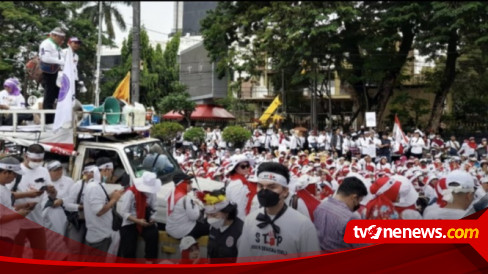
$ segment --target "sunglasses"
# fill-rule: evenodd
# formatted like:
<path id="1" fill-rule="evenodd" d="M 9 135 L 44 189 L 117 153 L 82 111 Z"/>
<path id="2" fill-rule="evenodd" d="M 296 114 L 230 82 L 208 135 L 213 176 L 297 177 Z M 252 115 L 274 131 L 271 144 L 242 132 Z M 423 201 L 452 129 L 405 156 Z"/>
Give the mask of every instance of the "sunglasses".
<path id="1" fill-rule="evenodd" d="M 238 166 L 242 169 L 245 169 L 250 168 L 250 165 L 240 165 Z"/>

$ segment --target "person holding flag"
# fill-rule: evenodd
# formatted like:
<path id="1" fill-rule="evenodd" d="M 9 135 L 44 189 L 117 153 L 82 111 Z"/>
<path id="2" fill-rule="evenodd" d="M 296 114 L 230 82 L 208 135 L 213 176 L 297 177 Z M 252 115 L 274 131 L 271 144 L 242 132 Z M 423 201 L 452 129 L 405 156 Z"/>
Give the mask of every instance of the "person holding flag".
<path id="1" fill-rule="evenodd" d="M 395 121 L 393 129 L 393 136 L 395 141 L 394 146 L 393 152 L 401 155 L 404 154 L 404 150 L 408 143 L 408 138 L 407 138 L 402 130 L 400 122 L 396 114 L 395 117 Z"/>

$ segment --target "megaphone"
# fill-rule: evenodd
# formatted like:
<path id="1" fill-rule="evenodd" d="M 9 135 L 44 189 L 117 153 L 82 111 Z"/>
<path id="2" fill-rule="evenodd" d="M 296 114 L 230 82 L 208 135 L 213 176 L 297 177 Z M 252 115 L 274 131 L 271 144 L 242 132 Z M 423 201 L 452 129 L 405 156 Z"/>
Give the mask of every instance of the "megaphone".
<path id="1" fill-rule="evenodd" d="M 103 113 L 116 113 L 114 114 L 106 114 L 106 120 L 109 125 L 118 124 L 120 123 L 121 110 L 119 102 L 116 98 L 112 97 L 107 97 L 104 102 L 103 104 L 98 107 L 94 108 L 91 114 L 91 122 L 94 123 L 99 123 L 102 119 L 103 117 Z"/>

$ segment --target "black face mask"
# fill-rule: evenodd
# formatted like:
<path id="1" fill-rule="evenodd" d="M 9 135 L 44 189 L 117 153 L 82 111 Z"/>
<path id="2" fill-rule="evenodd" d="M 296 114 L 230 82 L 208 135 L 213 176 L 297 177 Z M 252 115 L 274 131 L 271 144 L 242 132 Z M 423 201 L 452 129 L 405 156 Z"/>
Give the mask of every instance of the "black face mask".
<path id="1" fill-rule="evenodd" d="M 353 212 L 357 211 L 360 207 L 360 204 L 356 205 L 353 209 Z"/>
<path id="2" fill-rule="evenodd" d="M 276 193 L 268 189 L 261 189 L 257 194 L 258 200 L 260 205 L 264 207 L 272 207 L 278 204 L 280 198 L 278 193 Z"/>

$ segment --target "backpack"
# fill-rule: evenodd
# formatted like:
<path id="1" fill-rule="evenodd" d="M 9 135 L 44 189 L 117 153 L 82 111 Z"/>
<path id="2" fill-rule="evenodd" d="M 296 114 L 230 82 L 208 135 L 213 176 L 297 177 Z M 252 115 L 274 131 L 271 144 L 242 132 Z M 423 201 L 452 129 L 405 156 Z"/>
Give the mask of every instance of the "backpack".
<path id="1" fill-rule="evenodd" d="M 29 79 L 35 81 L 40 84 L 43 78 L 43 72 L 41 69 L 39 56 L 35 56 L 26 63 L 26 71 Z"/>

